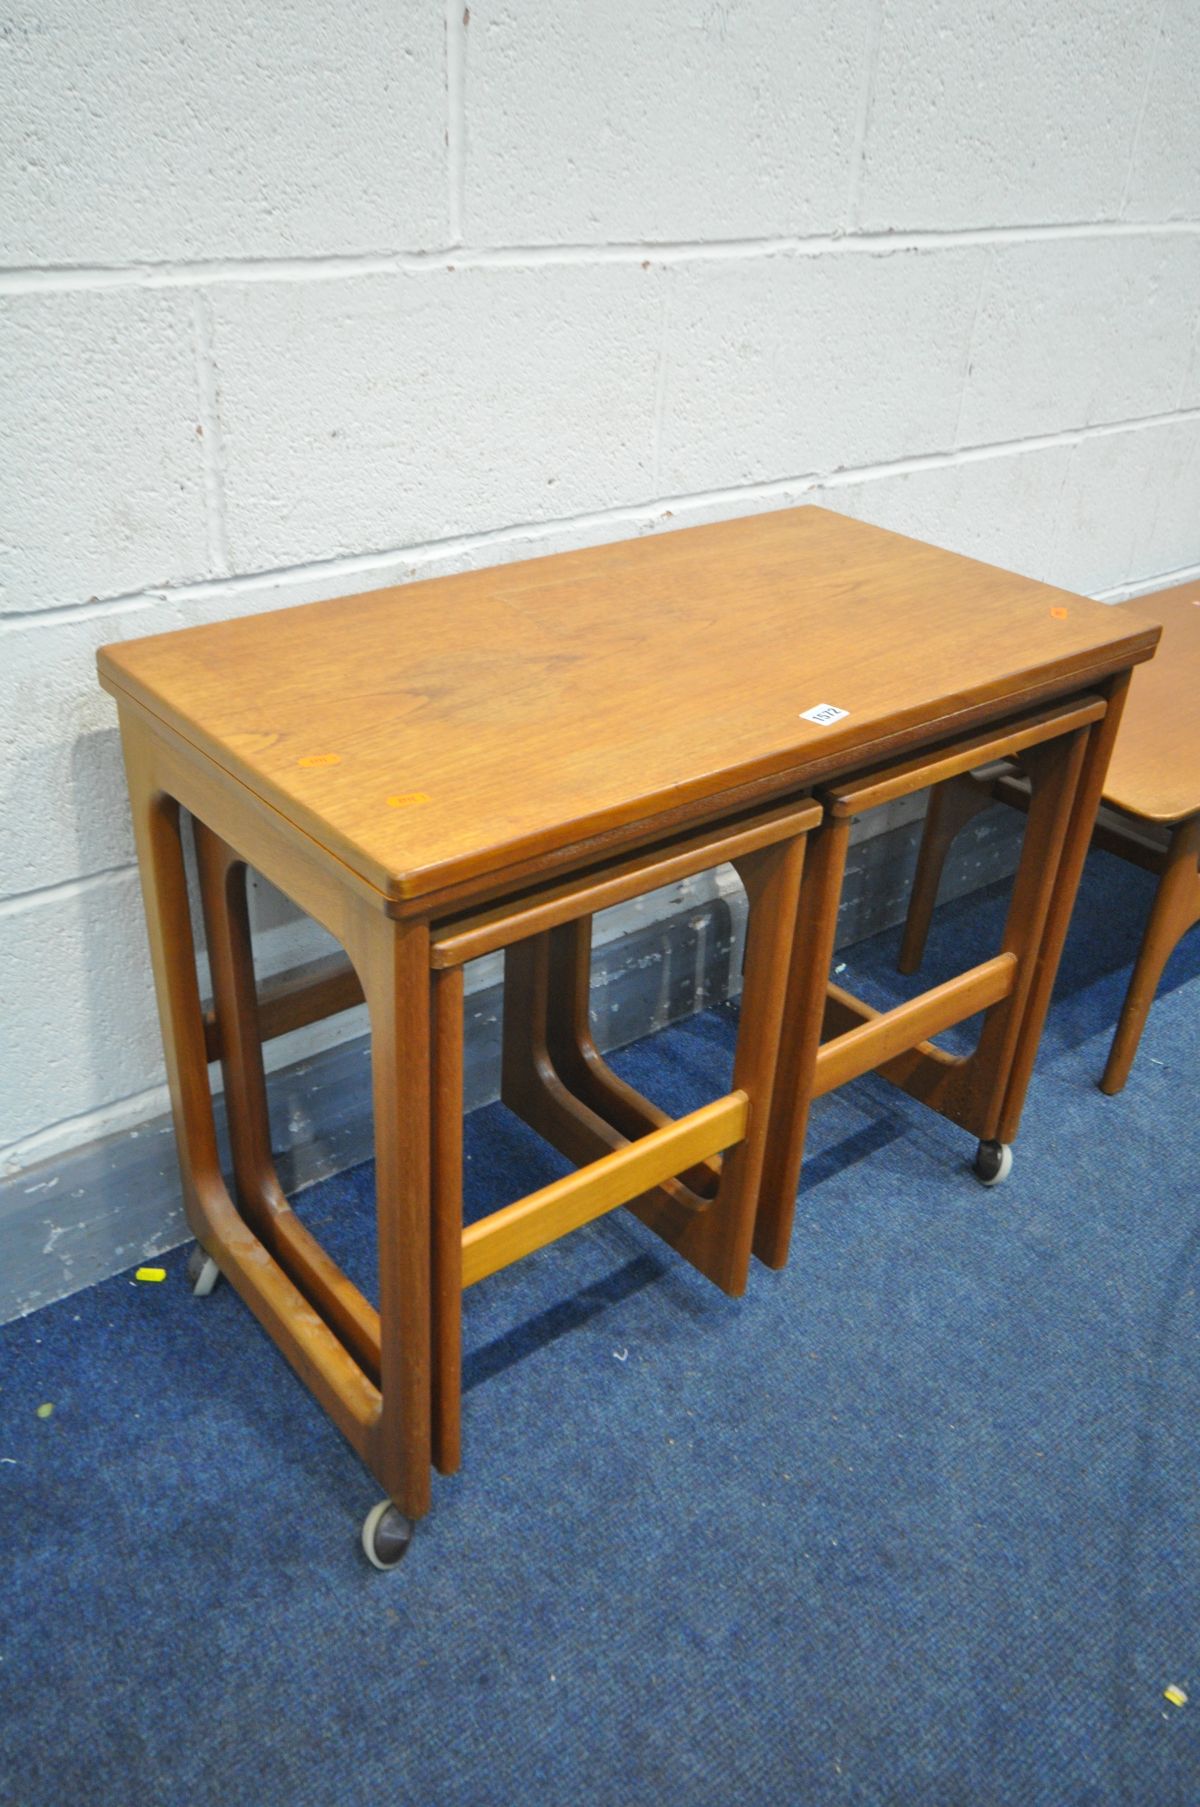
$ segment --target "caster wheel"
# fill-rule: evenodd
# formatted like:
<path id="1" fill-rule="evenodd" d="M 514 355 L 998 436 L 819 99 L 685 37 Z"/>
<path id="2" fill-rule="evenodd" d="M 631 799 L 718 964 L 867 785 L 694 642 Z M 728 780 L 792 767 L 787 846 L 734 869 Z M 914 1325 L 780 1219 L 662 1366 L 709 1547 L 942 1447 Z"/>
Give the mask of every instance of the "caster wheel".
<path id="1" fill-rule="evenodd" d="M 204 1297 L 211 1293 L 220 1276 L 220 1270 L 215 1262 L 198 1243 L 192 1250 L 187 1260 L 186 1271 L 193 1295 L 197 1297 Z"/>
<path id="2" fill-rule="evenodd" d="M 391 1500 L 386 1498 L 371 1509 L 363 1523 L 361 1538 L 362 1546 L 369 1562 L 377 1569 L 386 1571 L 397 1567 L 407 1553 L 413 1532 L 413 1523 L 398 1510 Z"/>
<path id="3" fill-rule="evenodd" d="M 1011 1145 L 993 1140 L 979 1142 L 974 1167 L 975 1175 L 984 1186 L 992 1186 L 1002 1183 L 1012 1171 L 1013 1153 Z"/>

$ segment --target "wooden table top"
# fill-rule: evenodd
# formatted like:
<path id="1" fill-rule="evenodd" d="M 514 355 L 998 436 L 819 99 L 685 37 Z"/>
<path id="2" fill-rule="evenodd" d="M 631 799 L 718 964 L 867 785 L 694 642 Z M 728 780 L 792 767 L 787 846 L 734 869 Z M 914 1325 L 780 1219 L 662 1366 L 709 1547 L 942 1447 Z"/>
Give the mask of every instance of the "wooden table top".
<path id="1" fill-rule="evenodd" d="M 967 711 L 986 719 L 1034 692 L 1150 657 L 1158 634 L 1141 618 L 814 507 L 802 507 L 192 628 L 100 649 L 101 682 L 156 715 L 392 899 L 415 898 L 615 830 L 631 832 L 681 807 L 756 783 L 767 796 L 926 738 Z M 820 704 L 847 712 L 828 726 L 804 718 Z"/>
<path id="2" fill-rule="evenodd" d="M 1162 623 L 1160 649 L 1148 668 L 1134 675 L 1104 790 L 1105 801 L 1153 822 L 1173 823 L 1200 811 L 1200 580 L 1188 583 L 1119 604 L 1120 611 L 1141 621 Z"/>

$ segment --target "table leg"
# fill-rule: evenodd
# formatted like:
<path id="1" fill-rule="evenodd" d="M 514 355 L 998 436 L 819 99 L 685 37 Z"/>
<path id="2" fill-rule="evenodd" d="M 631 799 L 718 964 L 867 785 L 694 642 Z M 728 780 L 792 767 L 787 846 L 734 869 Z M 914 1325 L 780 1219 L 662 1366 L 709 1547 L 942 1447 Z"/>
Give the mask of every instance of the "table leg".
<path id="1" fill-rule="evenodd" d="M 430 1249 L 431 1191 L 431 1022 L 429 940 L 426 924 L 396 921 L 365 903 L 357 908 L 346 947 L 362 982 L 370 1020 L 375 1137 L 377 1238 L 379 1259 L 380 1382 L 382 1397 L 376 1471 L 395 1505 L 411 1519 L 426 1513 L 430 1503 L 431 1426 Z"/>
<path id="2" fill-rule="evenodd" d="M 463 1196 L 463 1093 L 464 977 L 462 967 L 433 973 L 433 1077 L 431 1269 L 432 1273 L 431 1320 L 433 1391 L 432 1420 L 433 1459 L 441 1474 L 455 1473 L 461 1461 L 461 1329 Z"/>
<path id="3" fill-rule="evenodd" d="M 1035 967 L 1026 999 L 1006 1086 L 1005 1099 L 993 1133 L 1000 1143 L 1010 1144 L 1015 1138 L 1070 920 L 1128 690 L 1130 674 L 1127 670 L 1108 681 L 1106 714 L 1090 729 L 1071 815 L 1058 864 L 1053 893 L 1039 941 Z"/>
<path id="4" fill-rule="evenodd" d="M 760 851 L 734 863 L 747 893 L 749 908 L 741 1004 L 732 1084 L 752 1101 L 747 1135 L 724 1155 L 716 1199 L 675 1246 L 732 1297 L 744 1292 L 756 1232 L 758 1207 L 772 1131 L 771 1108 L 778 1091 L 777 1074 L 785 1048 L 784 1025 L 788 977 L 796 940 L 802 878 L 808 854 L 806 840 L 797 840 Z"/>
<path id="5" fill-rule="evenodd" d="M 150 751 L 136 734 L 126 728 L 124 739 L 130 805 L 173 1114 L 185 1209 L 191 1231 L 210 1251 L 215 1237 L 236 1235 L 240 1226 L 221 1173 L 216 1142 L 182 840 L 180 808 L 156 783 Z"/>
<path id="6" fill-rule="evenodd" d="M 1000 951 L 1017 955 L 1017 981 L 1011 996 L 987 1012 L 977 1045 L 961 1070 L 965 1082 L 962 1108 L 956 1117 L 983 1141 L 993 1140 L 1002 1110 L 1011 1066 L 1022 1035 L 1027 1002 L 1036 979 L 1038 958 L 1046 933 L 1064 836 L 1067 832 L 1085 758 L 1089 731 L 1085 730 L 1044 742 L 1022 754 L 1023 769 L 1031 784 L 1029 808 Z"/>
<path id="7" fill-rule="evenodd" d="M 1146 927 L 1099 1088 L 1113 1096 L 1125 1085 L 1163 969 L 1183 934 L 1200 920 L 1200 816 L 1194 816 L 1174 826 Z"/>
<path id="8" fill-rule="evenodd" d="M 817 1056 L 821 1038 L 850 833 L 849 818 L 827 818 L 811 840 L 799 904 L 795 948 L 787 980 L 782 1022 L 781 1043 L 753 1244 L 754 1255 L 768 1266 L 783 1267 L 788 1254 Z"/>
<path id="9" fill-rule="evenodd" d="M 902 974 L 915 974 L 921 963 L 946 858 L 952 844 L 964 827 L 994 801 L 989 789 L 978 782 L 971 773 L 965 773 L 933 786 L 929 797 L 897 966 Z"/>

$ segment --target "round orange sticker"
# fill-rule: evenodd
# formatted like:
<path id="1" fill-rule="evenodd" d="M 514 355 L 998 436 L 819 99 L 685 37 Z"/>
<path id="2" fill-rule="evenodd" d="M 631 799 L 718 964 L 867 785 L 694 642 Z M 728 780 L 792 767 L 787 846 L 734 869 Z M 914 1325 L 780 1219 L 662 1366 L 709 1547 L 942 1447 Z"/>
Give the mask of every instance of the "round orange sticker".
<path id="1" fill-rule="evenodd" d="M 1068 611 L 1066 607 L 1057 606 L 1051 608 L 1049 612 L 1052 618 L 1060 620 L 1064 620 L 1068 618 Z"/>
<path id="2" fill-rule="evenodd" d="M 341 762 L 341 756 L 335 753 L 325 753 L 301 757 L 297 762 L 300 767 L 309 768 L 331 766 Z"/>

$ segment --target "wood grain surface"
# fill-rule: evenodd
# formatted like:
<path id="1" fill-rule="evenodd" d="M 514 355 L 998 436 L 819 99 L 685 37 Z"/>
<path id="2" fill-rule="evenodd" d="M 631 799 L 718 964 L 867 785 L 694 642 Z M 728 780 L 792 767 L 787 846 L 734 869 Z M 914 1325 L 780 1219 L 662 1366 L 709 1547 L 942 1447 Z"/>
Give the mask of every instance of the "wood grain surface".
<path id="1" fill-rule="evenodd" d="M 1160 823 L 1174 823 L 1200 810 L 1200 581 L 1195 581 L 1126 602 L 1115 611 L 1144 623 L 1157 622 L 1163 627 L 1159 651 L 1146 670 L 1135 672 L 1104 788 L 1104 800 L 1136 816 Z"/>
<path id="2" fill-rule="evenodd" d="M 1157 629 L 1131 608 L 1115 609 L 810 506 L 212 624 L 103 648 L 97 658 L 105 687 L 149 710 L 390 899 L 416 898 L 584 840 L 763 779 L 796 787 L 816 764 L 848 769 L 872 752 L 930 740 L 940 721 L 956 727 L 964 711 L 1009 710 L 1028 694 L 1151 656 Z M 828 726 L 804 719 L 819 704 L 846 712 Z"/>

